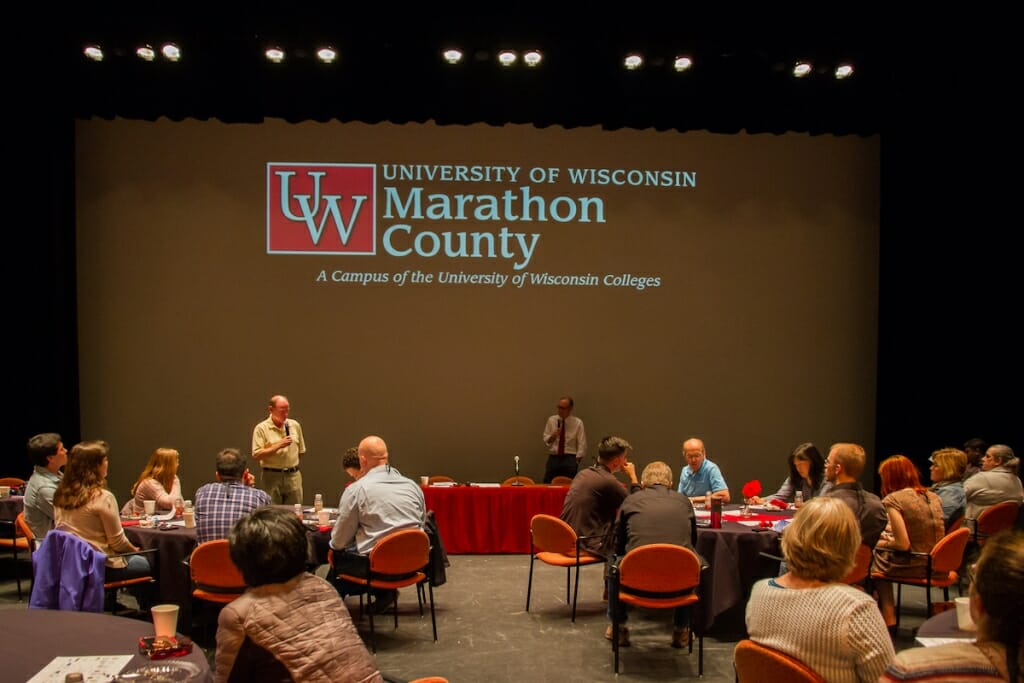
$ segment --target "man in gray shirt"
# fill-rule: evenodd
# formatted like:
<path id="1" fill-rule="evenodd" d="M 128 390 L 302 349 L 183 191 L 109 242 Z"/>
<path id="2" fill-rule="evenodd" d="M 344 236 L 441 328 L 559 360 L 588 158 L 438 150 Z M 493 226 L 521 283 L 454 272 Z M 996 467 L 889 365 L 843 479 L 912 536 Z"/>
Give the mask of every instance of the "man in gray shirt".
<path id="1" fill-rule="evenodd" d="M 35 537 L 41 540 L 54 526 L 54 517 L 53 500 L 55 490 L 62 477 L 61 468 L 67 463 L 67 451 L 63 445 L 61 435 L 54 433 L 44 433 L 32 437 L 27 444 L 28 454 L 34 465 L 34 470 L 27 484 L 24 501 L 24 510 L 25 520 Z"/>

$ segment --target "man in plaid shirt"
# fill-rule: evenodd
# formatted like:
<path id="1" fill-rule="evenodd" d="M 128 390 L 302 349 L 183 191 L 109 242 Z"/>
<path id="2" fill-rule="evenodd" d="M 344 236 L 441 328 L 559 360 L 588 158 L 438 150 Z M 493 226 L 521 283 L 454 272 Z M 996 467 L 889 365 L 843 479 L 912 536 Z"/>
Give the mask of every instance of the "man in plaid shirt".
<path id="1" fill-rule="evenodd" d="M 210 483 L 200 487 L 196 493 L 195 506 L 195 515 L 198 543 L 225 538 L 236 521 L 259 507 L 270 505 L 270 496 L 264 491 L 254 487 L 255 479 L 246 467 L 246 459 L 235 447 L 222 450 L 216 457 L 216 483 Z"/>

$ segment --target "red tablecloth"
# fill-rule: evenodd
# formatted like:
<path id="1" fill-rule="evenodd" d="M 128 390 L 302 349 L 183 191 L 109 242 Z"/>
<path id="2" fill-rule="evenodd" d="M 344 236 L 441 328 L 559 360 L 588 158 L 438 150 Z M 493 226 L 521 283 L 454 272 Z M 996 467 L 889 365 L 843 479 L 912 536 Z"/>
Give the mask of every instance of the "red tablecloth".
<path id="1" fill-rule="evenodd" d="M 568 488 L 546 486 L 494 487 L 458 486 L 454 487 L 428 487 L 424 489 L 427 509 L 434 511 L 446 552 L 450 554 L 528 554 L 530 550 L 530 521 L 535 514 L 560 515 Z"/>

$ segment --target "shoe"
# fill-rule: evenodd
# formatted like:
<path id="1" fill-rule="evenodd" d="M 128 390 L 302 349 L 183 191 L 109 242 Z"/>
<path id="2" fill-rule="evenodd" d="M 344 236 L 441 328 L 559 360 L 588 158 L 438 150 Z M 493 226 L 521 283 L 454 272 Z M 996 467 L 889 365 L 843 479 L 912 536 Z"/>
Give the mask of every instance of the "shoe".
<path id="1" fill-rule="evenodd" d="M 627 626 L 619 626 L 619 646 L 630 646 L 629 637 L 629 632 Z M 613 628 L 610 624 L 606 629 L 605 638 L 610 641 L 613 639 Z"/>
<path id="2" fill-rule="evenodd" d="M 679 628 L 674 628 L 672 636 L 671 645 L 674 648 L 682 648 L 688 646 L 689 643 L 690 631 L 688 627 L 683 627 Z"/>
<path id="3" fill-rule="evenodd" d="M 371 608 L 374 615 L 381 615 L 388 611 L 391 606 L 396 602 L 398 591 L 388 591 L 374 595 L 374 601 Z"/>

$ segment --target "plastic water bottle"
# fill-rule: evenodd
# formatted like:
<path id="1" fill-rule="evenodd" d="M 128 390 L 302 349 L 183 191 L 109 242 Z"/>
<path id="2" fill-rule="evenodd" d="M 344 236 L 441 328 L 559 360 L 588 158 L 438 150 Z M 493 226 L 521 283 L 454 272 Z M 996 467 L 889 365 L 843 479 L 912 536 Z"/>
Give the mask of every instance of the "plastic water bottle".
<path id="1" fill-rule="evenodd" d="M 183 519 L 185 528 L 195 528 L 195 515 L 193 505 L 191 500 L 186 500 L 184 503 Z"/>
<path id="2" fill-rule="evenodd" d="M 795 492 L 794 505 L 795 508 L 800 508 L 803 504 L 803 492 L 799 490 Z"/>
<path id="3" fill-rule="evenodd" d="M 705 508 L 707 510 L 711 510 L 713 501 L 712 491 L 710 490 L 706 491 Z"/>
<path id="4" fill-rule="evenodd" d="M 314 508 L 315 512 L 319 513 L 324 507 L 322 494 L 316 493 L 314 501 Z"/>

